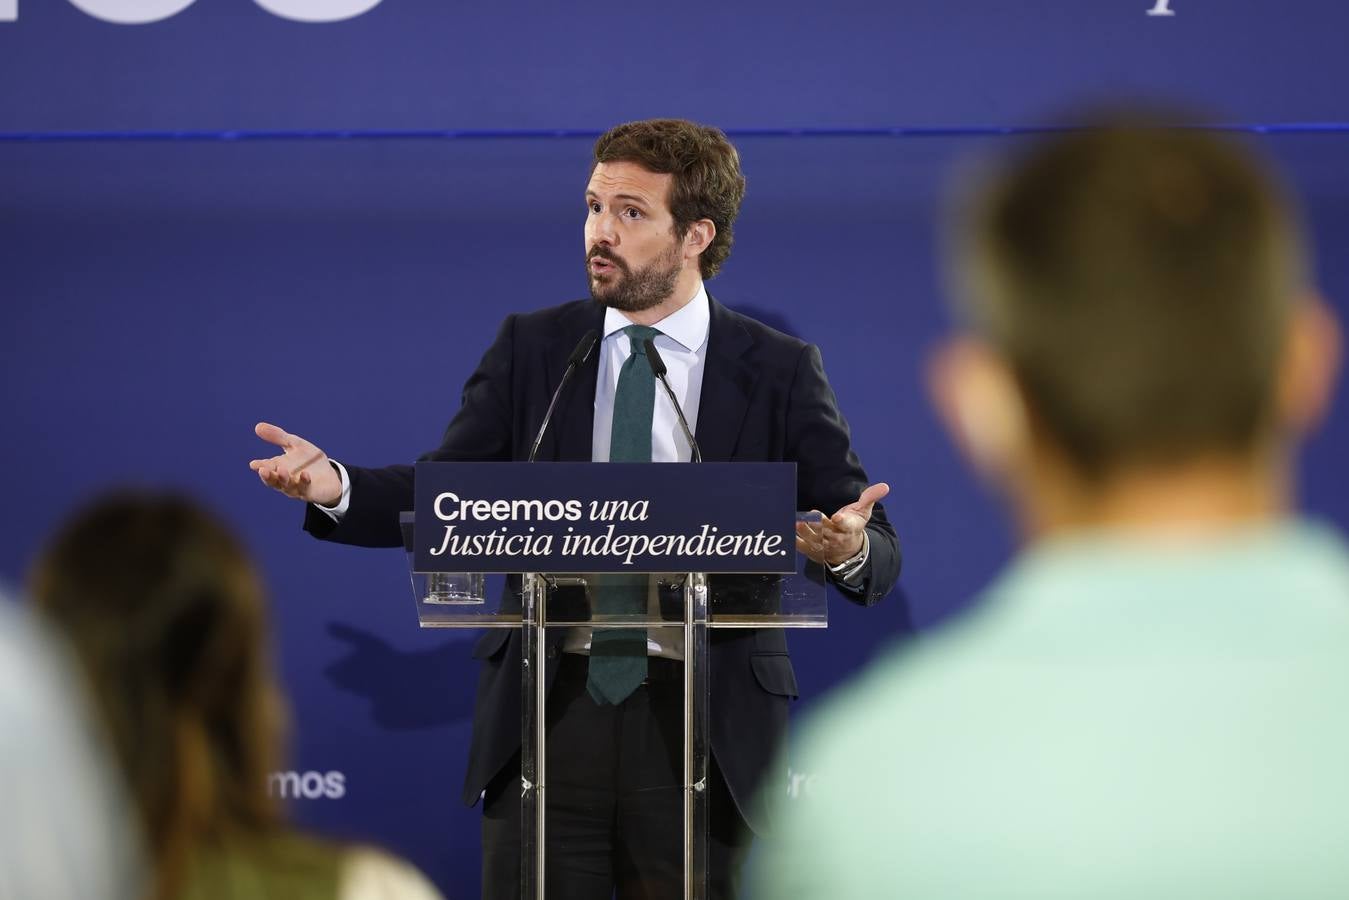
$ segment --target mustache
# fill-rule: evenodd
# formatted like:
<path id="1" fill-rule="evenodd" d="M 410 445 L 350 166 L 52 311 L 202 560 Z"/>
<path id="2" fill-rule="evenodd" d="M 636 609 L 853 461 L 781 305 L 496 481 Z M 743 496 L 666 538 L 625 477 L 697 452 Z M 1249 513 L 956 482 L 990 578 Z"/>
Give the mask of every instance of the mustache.
<path id="1" fill-rule="evenodd" d="M 600 245 L 596 245 L 587 253 L 586 260 L 587 263 L 594 258 L 599 258 L 604 259 L 612 263 L 623 272 L 628 272 L 628 267 L 625 261 L 608 249 Z"/>

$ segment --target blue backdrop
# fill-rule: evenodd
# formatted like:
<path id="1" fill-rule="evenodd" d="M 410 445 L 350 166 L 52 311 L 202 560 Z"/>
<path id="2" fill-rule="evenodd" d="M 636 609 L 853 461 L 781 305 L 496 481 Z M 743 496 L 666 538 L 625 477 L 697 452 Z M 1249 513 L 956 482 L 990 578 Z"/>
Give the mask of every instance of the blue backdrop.
<path id="1" fill-rule="evenodd" d="M 1143 94 L 1189 100 L 1234 123 L 1347 122 L 1349 8 L 1338 1 L 1172 0 L 1173 17 L 1146 15 L 1154 0 L 1064 0 L 598 6 L 385 0 L 358 17 L 319 25 L 280 18 L 250 0 L 196 0 L 175 16 L 143 25 L 111 25 L 63 0 L 0 0 L 0 281 L 6 514 L 0 522 L 0 575 L 18 580 L 44 535 L 79 501 L 114 481 L 180 485 L 232 520 L 260 560 L 273 594 L 280 669 L 294 702 L 294 778 L 278 782 L 304 823 L 380 842 L 411 856 L 455 898 L 478 892 L 477 812 L 458 806 L 475 672 L 464 635 L 418 631 L 401 555 L 321 545 L 299 533 L 300 508 L 261 487 L 245 463 L 265 450 L 250 429 L 265 418 L 313 439 L 339 459 L 371 464 L 408 460 L 436 443 L 466 378 L 505 314 L 583 296 L 582 195 L 591 141 L 579 137 L 365 140 L 35 140 L 86 131 L 429 129 L 598 130 L 625 119 L 677 114 L 735 130 L 901 126 L 954 129 L 944 136 L 739 136 L 749 188 L 731 261 L 709 288 L 723 302 L 818 343 L 869 473 L 893 485 L 888 507 L 905 547 L 904 593 L 869 611 L 835 603 L 830 631 L 792 638 L 805 704 L 857 668 L 884 642 L 955 613 L 1009 553 L 1009 535 L 994 503 L 968 478 L 925 404 L 923 357 L 946 328 L 936 247 L 942 197 L 967 153 L 1001 150 L 1017 138 L 958 131 L 1024 125 L 1081 98 Z M 1349 240 L 1349 130 L 1256 137 L 1301 192 L 1317 245 L 1319 281 L 1342 312 L 1349 294 L 1349 262 L 1334 252 Z M 1338 468 L 1349 443 L 1345 400 L 1306 453 L 1305 506 L 1349 526 L 1349 501 Z"/>

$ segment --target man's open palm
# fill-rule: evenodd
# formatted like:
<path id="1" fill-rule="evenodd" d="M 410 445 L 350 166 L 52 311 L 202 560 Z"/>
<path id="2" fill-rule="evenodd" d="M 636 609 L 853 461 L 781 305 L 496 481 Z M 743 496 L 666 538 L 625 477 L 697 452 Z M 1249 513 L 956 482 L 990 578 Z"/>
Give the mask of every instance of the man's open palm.
<path id="1" fill-rule="evenodd" d="M 260 421 L 255 427 L 255 432 L 259 438 L 281 449 L 281 454 L 265 459 L 254 459 L 249 464 L 263 483 L 291 497 L 325 506 L 333 506 L 340 500 L 342 491 L 341 479 L 328 461 L 326 454 L 314 444 L 275 425 Z"/>
<path id="2" fill-rule="evenodd" d="M 856 501 L 841 508 L 831 516 L 825 516 L 819 523 L 801 522 L 797 523 L 797 550 L 815 562 L 836 566 L 856 555 L 862 548 L 864 530 L 871 517 L 874 506 L 890 492 L 887 483 L 877 483 L 867 487 Z"/>

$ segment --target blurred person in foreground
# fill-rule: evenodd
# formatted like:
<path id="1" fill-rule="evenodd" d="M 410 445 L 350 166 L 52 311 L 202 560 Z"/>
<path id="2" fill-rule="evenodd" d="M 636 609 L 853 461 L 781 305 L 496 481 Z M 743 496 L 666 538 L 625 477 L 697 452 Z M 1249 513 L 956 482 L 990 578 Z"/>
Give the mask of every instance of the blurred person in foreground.
<path id="1" fill-rule="evenodd" d="M 269 665 L 266 611 L 261 584 L 241 545 L 218 521 L 190 501 L 170 495 L 124 493 L 97 501 L 62 528 L 34 567 L 33 597 L 43 612 L 66 635 L 86 675 L 141 822 L 155 874 L 152 898 L 286 898 L 373 898 L 433 900 L 440 894 L 410 865 L 369 848 L 347 847 L 307 837 L 285 826 L 268 789 L 268 774 L 280 765 L 284 706 Z"/>
<path id="2" fill-rule="evenodd" d="M 813 718 L 792 764 L 808 786 L 797 800 L 766 798 L 786 819 L 782 835 L 757 861 L 757 897 L 1056 898 L 1349 897 L 1349 575 L 1349 553 L 1340 535 L 1292 512 L 1295 445 L 1326 408 L 1338 361 L 1338 327 L 1314 293 L 1291 208 L 1268 175 L 1236 142 L 1210 132 L 1135 124 L 1113 124 L 1060 135 L 1022 155 L 977 196 L 960 222 L 955 260 L 966 328 L 934 357 L 930 378 L 936 405 L 976 469 L 1005 496 L 1023 541 L 1022 550 L 966 617 L 942 633 L 891 653 Z"/>
<path id="3" fill-rule="evenodd" d="M 133 823 L 127 818 L 115 774 L 97 748 L 97 730 L 90 728 L 83 695 L 56 641 L 0 591 L 0 900 L 135 900 L 140 892 L 140 868 Z"/>

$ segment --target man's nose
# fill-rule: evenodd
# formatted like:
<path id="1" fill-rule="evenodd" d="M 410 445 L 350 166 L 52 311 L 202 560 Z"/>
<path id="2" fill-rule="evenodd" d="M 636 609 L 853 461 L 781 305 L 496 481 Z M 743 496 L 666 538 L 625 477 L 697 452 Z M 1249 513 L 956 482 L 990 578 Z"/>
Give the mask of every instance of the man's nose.
<path id="1" fill-rule="evenodd" d="M 591 221 L 591 243 L 612 246 L 616 245 L 618 241 L 618 232 L 615 226 L 614 217 L 605 213 L 593 217 Z"/>

